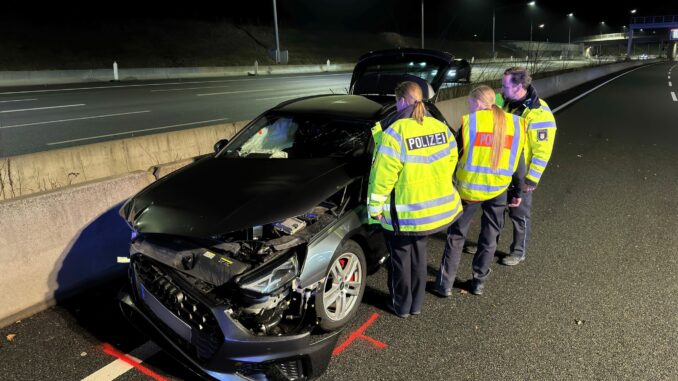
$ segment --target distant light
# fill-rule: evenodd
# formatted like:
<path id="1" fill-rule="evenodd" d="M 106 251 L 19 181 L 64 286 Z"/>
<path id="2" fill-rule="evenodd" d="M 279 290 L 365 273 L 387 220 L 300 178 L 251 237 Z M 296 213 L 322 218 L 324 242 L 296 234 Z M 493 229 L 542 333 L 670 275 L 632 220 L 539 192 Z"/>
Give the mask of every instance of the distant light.
<path id="1" fill-rule="evenodd" d="M 534 6 L 536 5 L 536 1 L 532 1 L 527 4 L 530 6 Z"/>
<path id="2" fill-rule="evenodd" d="M 539 28 L 544 28 L 545 24 L 541 24 L 540 23 Z"/>
<path id="3" fill-rule="evenodd" d="M 410 66 L 414 66 L 414 62 L 411 62 L 407 65 Z"/>
<path id="4" fill-rule="evenodd" d="M 635 14 L 637 11 L 638 10 L 634 9 L 630 11 L 631 14 Z"/>
<path id="5" fill-rule="evenodd" d="M 422 62 L 418 65 L 421 67 L 425 67 L 426 66 L 426 62 Z"/>
<path id="6" fill-rule="evenodd" d="M 643 32 L 645 30 L 641 29 L 640 28 L 640 32 Z"/>
<path id="7" fill-rule="evenodd" d="M 570 13 L 566 16 L 571 17 L 575 16 L 574 15 L 573 13 Z"/>
<path id="8" fill-rule="evenodd" d="M 475 37 L 477 37 L 477 34 L 472 35 Z"/>
<path id="9" fill-rule="evenodd" d="M 602 20 L 601 25 L 605 25 L 605 21 L 603 21 Z"/>

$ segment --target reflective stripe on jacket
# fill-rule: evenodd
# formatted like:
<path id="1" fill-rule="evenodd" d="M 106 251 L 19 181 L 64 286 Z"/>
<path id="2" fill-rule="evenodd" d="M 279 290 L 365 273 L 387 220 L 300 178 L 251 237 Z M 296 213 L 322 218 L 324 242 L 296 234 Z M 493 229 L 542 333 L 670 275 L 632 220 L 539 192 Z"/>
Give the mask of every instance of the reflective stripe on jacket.
<path id="1" fill-rule="evenodd" d="M 457 188 L 462 199 L 469 201 L 483 201 L 491 199 L 505 191 L 511 183 L 513 175 L 518 167 L 521 153 L 525 145 L 525 120 L 516 115 L 505 113 L 506 127 L 506 139 L 503 146 L 503 154 L 496 171 L 492 169 L 492 148 L 494 128 L 494 118 L 492 110 L 481 110 L 463 116 L 461 130 L 463 145 L 463 152 L 458 164 L 455 177 Z"/>
<path id="2" fill-rule="evenodd" d="M 398 120 L 382 132 L 379 123 L 372 132 L 378 145 L 372 166 L 368 191 L 368 209 L 371 223 L 380 223 L 384 229 L 404 235 L 427 235 L 444 229 L 451 224 L 462 211 L 460 198 L 452 183 L 453 172 L 457 162 L 458 154 L 455 138 L 446 125 L 431 117 L 424 117 L 423 125 L 419 125 L 414 119 L 408 118 Z M 377 221 L 372 218 L 381 214 L 383 218 Z"/>

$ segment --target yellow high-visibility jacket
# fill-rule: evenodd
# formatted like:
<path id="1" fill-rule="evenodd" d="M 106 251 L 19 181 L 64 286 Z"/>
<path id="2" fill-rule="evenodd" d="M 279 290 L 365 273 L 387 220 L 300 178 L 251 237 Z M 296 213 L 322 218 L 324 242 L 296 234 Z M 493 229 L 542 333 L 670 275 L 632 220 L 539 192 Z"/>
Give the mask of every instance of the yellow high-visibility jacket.
<path id="1" fill-rule="evenodd" d="M 533 182 L 536 186 L 540 180 L 550 159 L 553 149 L 557 127 L 553 114 L 547 103 L 543 99 L 538 99 L 540 106 L 533 108 L 527 107 L 519 114 L 526 120 L 527 130 L 527 143 L 525 149 L 525 162 L 527 169 L 526 180 Z M 505 111 L 515 114 L 517 110 L 510 110 L 507 103 L 505 106 Z"/>
<path id="2" fill-rule="evenodd" d="M 524 119 L 516 115 L 505 113 L 506 129 L 506 139 L 503 145 L 504 151 L 497 170 L 493 170 L 491 165 L 494 128 L 494 118 L 492 110 L 480 110 L 462 117 L 461 139 L 463 143 L 463 151 L 455 173 L 456 186 L 462 199 L 469 201 L 484 201 L 494 198 L 506 190 L 511 183 L 513 175 L 516 171 L 519 165 L 521 154 L 525 146 L 526 136 Z"/>
<path id="3" fill-rule="evenodd" d="M 434 118 L 425 116 L 422 125 L 410 118 L 399 119 L 383 131 L 378 123 L 372 131 L 378 146 L 372 166 L 368 191 L 368 210 L 372 223 L 380 223 L 384 229 L 403 235 L 428 235 L 447 228 L 462 211 L 461 201 L 453 185 L 453 171 L 457 164 L 458 154 L 455 138 L 447 126 Z M 373 219 L 379 215 L 383 217 L 379 220 Z"/>

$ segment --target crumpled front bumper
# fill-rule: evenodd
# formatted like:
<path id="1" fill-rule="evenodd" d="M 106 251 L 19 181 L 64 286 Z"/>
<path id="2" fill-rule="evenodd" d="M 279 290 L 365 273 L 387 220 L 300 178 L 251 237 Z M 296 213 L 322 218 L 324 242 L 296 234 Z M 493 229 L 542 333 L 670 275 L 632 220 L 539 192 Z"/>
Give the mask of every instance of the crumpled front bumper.
<path id="1" fill-rule="evenodd" d="M 220 380 L 302 380 L 316 378 L 325 371 L 330 360 L 332 351 L 338 340 L 341 330 L 322 335 L 313 335 L 309 332 L 290 336 L 255 336 L 246 330 L 223 310 L 212 309 L 223 334 L 223 342 L 219 343 L 212 356 L 208 359 L 198 357 L 188 343 L 191 343 L 191 327 L 182 322 L 179 318 L 155 300 L 147 291 L 136 297 L 128 289 L 121 292 L 118 298 L 124 315 L 138 328 L 168 352 L 202 377 Z"/>

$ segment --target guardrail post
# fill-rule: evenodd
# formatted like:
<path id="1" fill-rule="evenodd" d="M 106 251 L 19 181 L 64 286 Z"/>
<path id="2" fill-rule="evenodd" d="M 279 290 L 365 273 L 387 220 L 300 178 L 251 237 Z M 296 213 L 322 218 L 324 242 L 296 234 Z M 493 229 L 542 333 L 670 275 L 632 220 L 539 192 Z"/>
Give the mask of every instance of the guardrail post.
<path id="1" fill-rule="evenodd" d="M 475 63 L 474 62 L 475 57 L 473 56 L 471 60 L 471 64 Z"/>
<path id="2" fill-rule="evenodd" d="M 116 61 L 114 61 L 113 66 L 113 73 L 114 81 L 118 81 L 119 79 L 118 70 L 118 66 Z"/>
<path id="3" fill-rule="evenodd" d="M 329 72 L 330 70 L 330 61 L 331 60 L 327 59 L 326 66 L 326 71 Z"/>
<path id="4" fill-rule="evenodd" d="M 255 76 L 258 75 L 258 62 L 256 59 L 254 62 L 254 74 Z"/>

